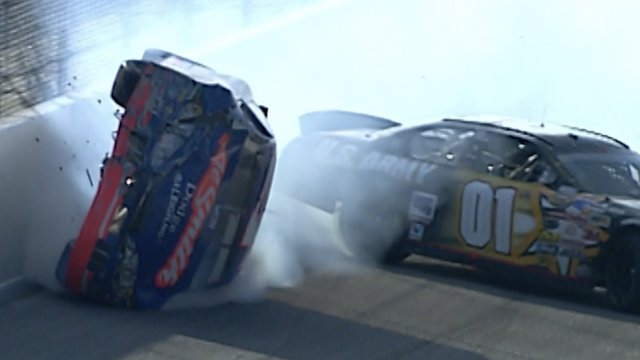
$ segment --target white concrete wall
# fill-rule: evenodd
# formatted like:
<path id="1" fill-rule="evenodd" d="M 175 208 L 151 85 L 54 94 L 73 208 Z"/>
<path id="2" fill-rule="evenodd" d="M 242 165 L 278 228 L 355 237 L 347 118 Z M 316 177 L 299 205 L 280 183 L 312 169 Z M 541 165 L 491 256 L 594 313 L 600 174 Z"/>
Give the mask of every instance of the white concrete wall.
<path id="1" fill-rule="evenodd" d="M 15 284 L 16 279 L 25 273 L 29 277 L 37 277 L 40 283 L 55 285 L 53 276 L 57 257 L 68 240 L 75 236 L 97 188 L 101 160 L 112 147 L 111 133 L 117 128 L 117 120 L 114 115 L 116 107 L 106 94 L 83 94 L 59 98 L 2 121 L 6 125 L 0 125 L 0 236 L 0 289 L 8 283 Z"/>

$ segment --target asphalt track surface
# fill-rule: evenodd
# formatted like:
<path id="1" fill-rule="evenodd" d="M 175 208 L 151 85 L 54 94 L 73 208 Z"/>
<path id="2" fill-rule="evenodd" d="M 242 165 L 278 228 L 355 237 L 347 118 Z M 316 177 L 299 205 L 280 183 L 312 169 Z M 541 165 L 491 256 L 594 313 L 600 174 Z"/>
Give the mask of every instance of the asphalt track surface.
<path id="1" fill-rule="evenodd" d="M 144 313 L 101 308 L 49 293 L 39 293 L 0 308 L 0 358 L 7 359 L 374 359 L 636 359 L 640 356 L 639 338 L 640 318 L 609 311 L 598 297 L 528 290 L 511 283 L 496 282 L 477 272 L 456 266 L 411 258 L 405 266 L 383 269 L 371 269 L 356 276 L 317 274 L 310 277 L 298 288 L 270 291 L 265 299 L 249 303 L 235 303 L 206 308 Z"/>
<path id="2" fill-rule="evenodd" d="M 369 269 L 353 274 L 312 274 L 298 287 L 268 291 L 264 299 L 247 303 L 231 303 L 205 308 L 150 312 L 136 312 L 102 308 L 47 292 L 39 292 L 0 307 L 0 359 L 386 359 L 640 359 L 640 317 L 608 310 L 600 294 L 579 294 L 503 280 L 463 267 L 412 257 L 403 266 Z M 370 102 L 374 112 L 392 113 L 390 105 L 380 101 L 385 98 L 398 105 L 407 92 L 412 93 L 420 84 L 406 82 L 402 92 L 381 94 L 375 89 L 348 87 L 354 84 L 333 87 L 329 74 L 338 71 L 344 74 L 366 65 L 359 59 L 337 65 L 325 59 L 328 69 L 319 67 L 321 55 L 333 57 L 349 48 L 345 43 L 329 45 L 313 32 L 320 28 L 341 36 L 340 24 L 350 22 L 352 17 L 335 12 L 320 15 L 316 18 L 253 41 L 245 42 L 217 57 L 228 72 L 244 76 L 273 107 L 273 118 L 297 113 L 310 107 L 336 106 L 357 109 Z M 314 98 L 301 96 L 298 84 L 315 81 Z M 422 81 L 413 64 L 405 63 L 405 75 Z M 245 55 L 251 52 L 265 55 L 260 66 L 248 66 L 254 59 Z M 315 66 L 316 72 L 302 74 L 292 63 Z M 394 82 L 385 73 L 377 78 L 381 85 Z M 312 51 L 302 46 L 302 39 L 316 43 Z M 274 130 L 284 132 L 286 125 L 274 124 Z M 282 48 L 290 49 L 286 59 L 280 56 Z M 285 111 L 277 105 L 286 103 L 292 104 Z M 405 115 L 416 118 L 419 114 L 410 110 Z M 280 37 L 279 43 L 269 42 L 274 37 Z M 268 90 L 277 85 L 277 91 Z"/>
<path id="3" fill-rule="evenodd" d="M 500 278 L 465 267 L 413 256 L 403 264 L 391 267 L 377 267 L 337 261 L 327 244 L 337 243 L 331 217 L 325 213 L 274 197 L 278 204 L 288 206 L 283 210 L 273 206 L 278 216 L 265 216 L 270 226 L 289 224 L 287 218 L 316 234 L 316 239 L 308 235 L 304 240 L 315 244 L 290 243 L 297 248 L 298 260 L 311 270 L 299 286 L 273 288 L 259 297 L 233 297 L 234 301 L 212 301 L 217 305 L 177 308 L 160 311 L 138 312 L 100 307 L 61 295 L 42 291 L 0 307 L 0 359 L 341 359 L 636 359 L 640 357 L 640 317 L 608 310 L 603 294 L 554 289 L 542 284 L 526 283 Z M 317 266 L 324 261 L 331 262 L 328 267 Z M 262 238 L 257 241 L 274 241 Z"/>

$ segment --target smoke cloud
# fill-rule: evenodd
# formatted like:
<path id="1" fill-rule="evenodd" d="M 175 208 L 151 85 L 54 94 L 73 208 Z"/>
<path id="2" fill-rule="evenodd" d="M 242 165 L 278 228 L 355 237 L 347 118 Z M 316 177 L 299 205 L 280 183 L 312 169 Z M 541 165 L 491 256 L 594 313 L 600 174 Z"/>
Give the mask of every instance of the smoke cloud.
<path id="1" fill-rule="evenodd" d="M 197 292 L 188 292 L 177 296 L 165 306 L 166 310 L 183 308 L 204 307 L 230 302 L 249 302 L 262 300 L 269 289 L 288 288 L 300 285 L 309 274 L 319 272 L 325 273 L 356 274 L 363 270 L 364 262 L 356 259 L 342 244 L 336 221 L 335 215 L 310 206 L 278 192 L 273 192 L 252 250 L 245 262 L 242 272 L 231 284 L 224 288 Z"/>

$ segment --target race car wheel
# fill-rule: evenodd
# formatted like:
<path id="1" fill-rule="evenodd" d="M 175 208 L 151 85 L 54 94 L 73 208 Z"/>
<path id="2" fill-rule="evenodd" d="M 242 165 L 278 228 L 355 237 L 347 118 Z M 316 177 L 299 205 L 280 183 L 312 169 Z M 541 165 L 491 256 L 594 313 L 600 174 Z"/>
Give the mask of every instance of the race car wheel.
<path id="1" fill-rule="evenodd" d="M 135 61 L 128 61 L 120 65 L 113 84 L 111 94 L 112 99 L 120 106 L 126 108 L 130 98 L 134 91 L 141 77 L 142 71 L 140 64 Z"/>
<path id="2" fill-rule="evenodd" d="M 366 201 L 360 202 L 353 201 L 339 205 L 339 226 L 344 245 L 354 258 L 365 261 L 372 261 L 378 263 L 393 264 L 401 262 L 411 254 L 404 246 L 403 237 L 406 227 L 402 213 L 391 209 L 387 209 L 383 206 L 370 204 Z"/>
<path id="3" fill-rule="evenodd" d="M 640 308 L 640 233 L 624 233 L 620 238 L 613 241 L 607 257 L 606 276 L 606 281 L 607 293 L 611 304 L 620 310 L 637 312 Z"/>

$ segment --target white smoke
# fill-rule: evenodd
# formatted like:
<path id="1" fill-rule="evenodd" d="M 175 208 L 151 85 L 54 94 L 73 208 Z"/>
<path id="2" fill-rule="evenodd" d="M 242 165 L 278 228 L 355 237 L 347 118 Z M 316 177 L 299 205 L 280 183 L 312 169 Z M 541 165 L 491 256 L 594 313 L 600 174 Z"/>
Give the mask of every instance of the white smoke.
<path id="1" fill-rule="evenodd" d="M 224 288 L 198 292 L 189 292 L 176 296 L 163 308 L 167 310 L 179 308 L 204 307 L 230 302 L 258 301 L 266 295 L 269 289 L 294 287 L 302 283 L 307 275 L 317 272 L 351 274 L 359 272 L 362 267 L 342 245 L 335 215 L 315 208 L 276 192 L 272 192 L 270 200 L 252 250 L 245 262 L 242 271 L 232 283 Z"/>
<path id="2" fill-rule="evenodd" d="M 26 278 L 52 291 L 61 292 L 62 288 L 55 276 L 57 263 L 67 243 L 77 235 L 96 190 L 100 179 L 99 164 L 112 145 L 111 133 L 118 123 L 112 115 L 115 106 L 107 101 L 96 102 L 79 101 L 67 103 L 68 110 L 47 113 L 47 121 L 38 122 L 34 121 L 25 126 L 22 137 L 15 139 L 21 146 L 22 161 L 29 165 L 15 168 L 16 185 L 7 188 L 25 188 L 20 203 L 28 205 L 18 217 L 29 220 L 21 230 L 25 255 L 22 265 Z M 232 301 L 244 301 L 260 299 L 268 289 L 296 286 L 302 282 L 308 273 L 318 271 L 330 271 L 351 272 L 357 268 L 341 245 L 336 216 L 291 199 L 275 191 L 271 196 L 252 251 L 246 261 L 242 272 L 229 287 L 203 292 L 193 292 L 182 294 L 169 303 L 167 307 L 205 306 Z M 86 121 L 86 114 L 91 114 L 96 120 Z"/>
<path id="3" fill-rule="evenodd" d="M 86 94 L 79 98 L 62 98 L 34 109 L 37 115 L 20 125 L 23 135 L 6 141 L 14 146 L 13 152 L 22 160 L 20 165 L 8 170 L 15 175 L 12 180 L 15 186 L 6 189 L 21 189 L 17 194 L 7 193 L 3 198 L 8 200 L 20 196 L 15 201 L 24 207 L 20 217 L 27 220 L 21 231 L 21 244 L 25 250 L 23 270 L 26 277 L 48 289 L 60 291 L 61 287 L 54 275 L 57 263 L 67 243 L 76 236 L 88 211 L 100 179 L 99 164 L 112 145 L 111 132 L 117 128 L 118 121 L 113 115 L 116 107 L 107 100 L 106 94 Z"/>
<path id="4" fill-rule="evenodd" d="M 300 29 L 275 36 L 260 37 L 258 41 L 203 57 L 202 61 L 232 73 L 245 74 L 259 99 L 272 107 L 270 113 L 280 146 L 293 137 L 289 130 L 296 126 L 288 120 L 305 111 L 330 107 L 356 110 L 416 123 L 430 117 L 474 113 L 501 113 L 540 120 L 553 120 L 609 132 L 631 142 L 638 133 L 635 118 L 639 110 L 636 97 L 640 52 L 635 44 L 637 1 L 602 2 L 573 0 L 569 1 L 512 2 L 503 0 L 481 2 L 470 0 L 429 2 L 409 0 L 400 7 L 384 1 L 363 2 L 357 17 L 346 11 L 331 17 L 331 25 L 320 31 Z M 26 274 L 34 280 L 55 288 L 54 266 L 65 244 L 77 231 L 79 221 L 91 198 L 84 171 L 94 172 L 112 140 L 108 136 L 115 124 L 110 117 L 112 110 L 76 109 L 50 121 L 61 124 L 59 133 L 52 140 L 48 135 L 34 134 L 19 140 L 2 139 L 12 160 L 19 157 L 21 165 L 2 167 L 16 182 L 5 188 L 7 192 L 28 194 L 16 201 L 5 200 L 13 213 L 21 202 L 33 204 L 20 219 L 30 219 L 24 235 L 27 246 Z M 310 272 L 349 268 L 350 261 L 336 240 L 335 220 L 327 214 L 284 200 L 274 192 L 253 249 L 239 278 L 229 288 L 189 294 L 193 304 L 203 300 L 227 302 L 260 298 L 268 288 L 295 286 Z M 67 186 L 70 181 L 82 181 L 82 191 Z M 92 134 L 86 134 L 87 127 L 96 127 Z M 262 53 L 256 62 L 255 51 Z M 92 143 L 84 143 L 87 135 Z"/>

